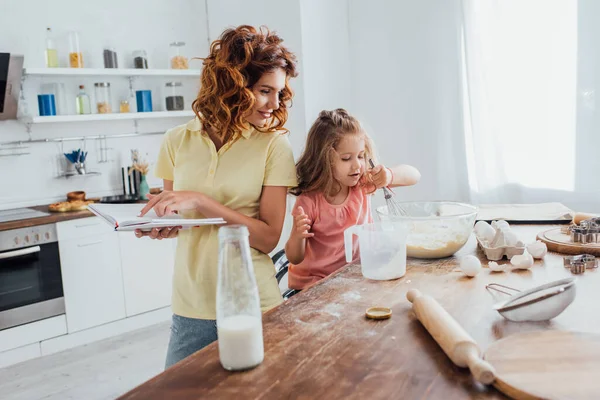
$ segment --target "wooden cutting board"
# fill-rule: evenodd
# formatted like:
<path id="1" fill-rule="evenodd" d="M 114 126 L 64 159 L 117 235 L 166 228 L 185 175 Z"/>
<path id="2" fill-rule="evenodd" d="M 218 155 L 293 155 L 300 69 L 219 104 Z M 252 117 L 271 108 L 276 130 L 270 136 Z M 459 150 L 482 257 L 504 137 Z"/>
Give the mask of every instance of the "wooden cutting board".
<path id="1" fill-rule="evenodd" d="M 508 396 L 518 399 L 600 399 L 600 335 L 594 334 L 552 330 L 539 332 L 529 332 L 512 335 L 493 343 L 485 353 L 483 358 L 495 368 L 495 380 L 493 385 Z"/>
<path id="2" fill-rule="evenodd" d="M 541 232 L 537 235 L 537 239 L 543 241 L 547 246 L 549 251 L 565 254 L 590 254 L 600 256 L 600 243 L 596 244 L 588 244 L 574 243 L 572 242 L 569 234 L 562 233 L 560 228 L 556 228 Z"/>

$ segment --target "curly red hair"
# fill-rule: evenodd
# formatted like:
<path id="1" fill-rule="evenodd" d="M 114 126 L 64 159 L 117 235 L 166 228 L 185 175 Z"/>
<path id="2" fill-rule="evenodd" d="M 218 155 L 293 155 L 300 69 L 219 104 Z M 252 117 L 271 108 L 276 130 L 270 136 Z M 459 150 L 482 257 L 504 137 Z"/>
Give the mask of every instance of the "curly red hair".
<path id="1" fill-rule="evenodd" d="M 286 72 L 286 84 L 279 97 L 279 108 L 273 111 L 273 117 L 270 124 L 260 130 L 269 132 L 286 131 L 284 127 L 288 117 L 287 107 L 294 95 L 288 83 L 289 78 L 297 76 L 295 55 L 282 45 L 283 40 L 275 33 L 262 26 L 258 30 L 251 26 L 243 25 L 233 29 L 227 29 L 211 44 L 209 56 L 203 59 L 203 69 L 201 75 L 201 88 L 192 108 L 205 129 L 211 127 L 217 131 L 224 143 L 236 138 L 242 131 L 250 128 L 250 124 L 243 118 L 251 112 L 256 100 L 251 88 L 264 73 L 280 68 Z"/>

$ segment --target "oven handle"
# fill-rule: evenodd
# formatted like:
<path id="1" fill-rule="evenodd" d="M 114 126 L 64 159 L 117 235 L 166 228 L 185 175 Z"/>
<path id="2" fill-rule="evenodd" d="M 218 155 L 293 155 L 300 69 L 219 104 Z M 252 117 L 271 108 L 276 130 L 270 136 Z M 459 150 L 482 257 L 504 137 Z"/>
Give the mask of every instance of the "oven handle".
<path id="1" fill-rule="evenodd" d="M 3 259 L 7 259 L 21 256 L 40 252 L 41 250 L 40 246 L 33 246 L 33 247 L 21 249 L 16 250 L 3 253 L 0 253 L 0 260 Z"/>

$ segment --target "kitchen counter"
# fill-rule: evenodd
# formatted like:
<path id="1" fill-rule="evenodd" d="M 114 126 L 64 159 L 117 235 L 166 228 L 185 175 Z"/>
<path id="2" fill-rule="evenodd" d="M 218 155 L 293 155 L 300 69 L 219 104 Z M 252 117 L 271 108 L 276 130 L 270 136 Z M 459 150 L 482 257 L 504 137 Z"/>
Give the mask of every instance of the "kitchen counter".
<path id="1" fill-rule="evenodd" d="M 491 307 L 495 302 L 485 288 L 486 283 L 498 282 L 521 290 L 554 280 L 572 276 L 569 270 L 564 268 L 561 254 L 550 253 L 527 271 L 491 274 L 487 268 L 471 280 L 456 270 L 460 256 L 474 253 L 487 264 L 472 235 L 466 246 L 453 257 L 439 260 L 423 260 L 409 259 L 407 274 L 400 280 L 379 282 L 362 278 L 359 265 L 349 265 L 265 314 L 263 319 L 265 352 L 265 361 L 253 370 L 234 373 L 224 370 L 219 363 L 218 345 L 214 343 L 122 396 L 122 399 L 206 398 L 285 399 L 353 398 L 362 399 L 505 399 L 504 395 L 494 389 L 475 382 L 468 371 L 455 366 L 416 318 L 406 297 L 406 292 L 413 287 L 437 299 L 440 303 L 478 343 L 483 351 L 490 343 L 517 332 L 558 329 L 600 333 L 600 291 L 600 271 L 590 270 L 578 276 L 576 300 L 561 315 L 547 323 L 514 323 L 504 319 Z M 537 233 L 553 227 L 549 225 L 513 225 L 515 232 L 527 243 L 533 241 Z M 365 309 L 375 305 L 392 307 L 392 319 L 380 321 L 369 320 L 364 317 Z"/>
<path id="2" fill-rule="evenodd" d="M 0 231 L 30 227 L 54 223 L 76 219 L 85 218 L 94 216 L 94 214 L 87 210 L 83 211 L 57 212 L 52 212 L 48 211 L 48 205 L 39 205 L 41 206 L 27 207 L 36 210 L 48 213 L 51 215 L 41 217 L 24 219 L 0 223 Z"/>
<path id="3" fill-rule="evenodd" d="M 48 205 L 42 205 L 38 206 L 26 207 L 51 214 L 43 217 L 23 219 L 14 221 L 0 223 L 0 231 L 30 227 L 42 225 L 83 218 L 96 216 L 92 212 L 87 210 L 83 211 L 55 212 L 50 212 L 48 209 Z M 139 203 L 145 203 L 148 201 L 141 201 L 140 199 Z"/>

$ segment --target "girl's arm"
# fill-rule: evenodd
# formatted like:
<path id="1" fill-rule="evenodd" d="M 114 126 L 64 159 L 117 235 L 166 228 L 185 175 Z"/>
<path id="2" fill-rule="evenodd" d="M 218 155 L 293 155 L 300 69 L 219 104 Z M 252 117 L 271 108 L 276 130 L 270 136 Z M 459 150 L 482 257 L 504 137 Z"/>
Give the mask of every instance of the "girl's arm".
<path id="1" fill-rule="evenodd" d="M 293 264 L 299 264 L 304 260 L 306 241 L 309 238 L 314 236 L 314 234 L 309 232 L 311 223 L 310 219 L 304 211 L 303 207 L 300 206 L 295 208 L 292 214 L 293 218 L 293 227 L 289 238 L 285 246 L 285 253 L 289 262 Z"/>
<path id="2" fill-rule="evenodd" d="M 255 218 L 249 217 L 225 206 L 202 193 L 191 191 L 167 191 L 155 196 L 149 195 L 150 202 L 141 210 L 140 217 L 153 208 L 158 216 L 167 215 L 186 210 L 197 210 L 208 218 L 222 217 L 229 224 L 241 224 L 247 226 L 250 234 L 249 238 L 250 246 L 264 253 L 270 253 L 276 246 L 280 237 L 285 216 L 287 188 L 283 186 L 264 186 L 259 203 L 259 216 Z"/>
<path id="3" fill-rule="evenodd" d="M 390 187 L 407 186 L 415 185 L 420 179 L 421 175 L 419 171 L 414 167 L 410 165 L 404 164 L 389 168 L 392 174 L 391 180 L 389 184 Z"/>
<path id="4" fill-rule="evenodd" d="M 416 184 L 420 180 L 421 174 L 416 168 L 409 165 L 400 165 L 390 168 L 382 165 L 378 165 L 369 171 L 371 177 L 371 181 L 375 186 L 378 189 L 385 186 L 395 187 L 402 186 L 408 186 Z"/>

